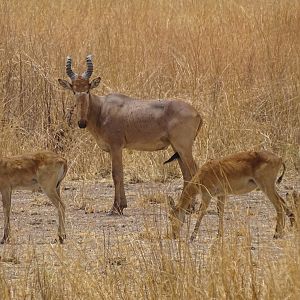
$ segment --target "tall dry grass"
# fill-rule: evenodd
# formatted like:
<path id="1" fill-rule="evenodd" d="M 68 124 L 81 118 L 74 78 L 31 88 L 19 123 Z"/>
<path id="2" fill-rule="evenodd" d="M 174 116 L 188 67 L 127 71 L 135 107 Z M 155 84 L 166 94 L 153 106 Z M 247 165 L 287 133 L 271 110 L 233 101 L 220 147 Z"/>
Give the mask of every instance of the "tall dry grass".
<path id="1" fill-rule="evenodd" d="M 190 244 L 184 241 L 177 242 L 163 239 L 157 234 L 151 234 L 151 239 L 141 238 L 133 234 L 129 236 L 119 235 L 116 243 L 112 243 L 113 237 L 103 232 L 103 235 L 94 236 L 92 244 L 70 240 L 65 246 L 29 243 L 25 247 L 17 244 L 4 246 L 0 262 L 0 298 L 4 300 L 9 299 L 133 299 L 298 299 L 300 295 L 300 276 L 299 231 L 295 236 L 291 234 L 288 239 L 275 243 L 254 243 L 249 232 L 249 224 L 231 232 L 223 239 L 213 239 L 208 243 L 202 245 L 197 243 Z M 162 229 L 150 222 L 149 226 L 158 233 Z M 23 248 L 23 252 L 18 249 Z"/>
<path id="2" fill-rule="evenodd" d="M 103 77 L 101 86 L 95 93 L 101 94 L 117 92 L 140 98 L 180 98 L 193 104 L 204 117 L 204 125 L 195 143 L 194 152 L 198 163 L 239 150 L 267 148 L 283 156 L 290 170 L 299 163 L 300 117 L 299 91 L 300 87 L 300 4 L 299 0 L 281 1 L 264 0 L 260 1 L 232 0 L 200 1 L 186 0 L 166 1 L 137 0 L 119 1 L 110 0 L 36 1 L 1 0 L 0 5 L 0 128 L 0 156 L 47 148 L 63 152 L 72 165 L 68 178 L 87 177 L 96 178 L 108 175 L 110 171 L 110 158 L 97 147 L 94 140 L 86 131 L 68 127 L 65 118 L 73 102 L 72 95 L 58 88 L 57 78 L 65 78 L 65 57 L 72 55 L 75 70 L 80 72 L 85 70 L 84 60 L 86 55 L 92 53 L 94 58 L 94 75 Z M 18 276 L 8 276 L 5 264 L 12 256 L 12 262 L 18 264 L 16 249 L 8 248 L 9 253 L 2 252 L 0 263 L 0 299 L 182 299 L 193 298 L 266 299 L 299 298 L 300 290 L 299 242 L 297 234 L 282 244 L 282 256 L 276 257 L 262 249 L 257 257 L 253 257 L 250 234 L 241 240 L 235 232 L 224 242 L 216 242 L 204 253 L 183 242 L 177 243 L 157 238 L 146 243 L 135 237 L 113 246 L 105 243 L 107 236 L 97 240 L 92 251 L 71 243 L 67 246 L 73 249 L 70 253 L 55 245 L 47 255 L 29 243 L 26 253 L 26 266 Z M 172 153 L 168 152 L 145 153 L 125 151 L 125 180 L 164 180 L 181 175 L 175 164 L 163 168 L 162 162 Z M 119 258 L 119 252 L 126 254 Z"/>
<path id="3" fill-rule="evenodd" d="M 65 115 L 73 100 L 71 94 L 60 89 L 56 80 L 65 76 L 65 57 L 70 54 L 74 60 L 74 68 L 79 72 L 85 70 L 84 59 L 87 54 L 93 53 L 95 69 L 94 74 L 102 76 L 102 85 L 95 93 L 118 92 L 140 98 L 181 98 L 193 104 L 204 117 L 205 124 L 195 144 L 195 156 L 200 163 L 209 158 L 217 157 L 237 150 L 267 148 L 279 153 L 292 164 L 297 159 L 300 121 L 299 80 L 300 76 L 299 1 L 263 1 L 252 3 L 245 1 L 92 1 L 43 1 L 2 1 L 1 2 L 0 80 L 1 102 L 1 154 L 11 154 L 34 149 L 59 147 L 74 164 L 73 171 L 75 175 L 102 173 L 109 168 L 109 158 L 95 146 L 95 142 L 87 132 L 66 127 Z M 150 153 L 126 152 L 125 157 L 126 173 L 130 176 L 138 172 L 142 178 L 163 180 L 171 174 L 178 175 L 178 169 L 172 166 L 166 170 L 160 164 L 169 154 L 164 152 Z M 142 172 L 146 164 L 148 172 Z M 60 133 L 62 128 L 65 133 L 63 137 Z"/>

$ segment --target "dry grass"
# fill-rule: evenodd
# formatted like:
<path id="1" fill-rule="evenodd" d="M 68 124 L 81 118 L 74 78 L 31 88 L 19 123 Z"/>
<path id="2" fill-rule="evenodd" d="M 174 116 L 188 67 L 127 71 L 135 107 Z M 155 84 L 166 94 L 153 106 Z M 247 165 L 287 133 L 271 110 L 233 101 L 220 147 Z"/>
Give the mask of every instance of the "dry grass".
<path id="1" fill-rule="evenodd" d="M 141 98 L 180 98 L 192 103 L 202 114 L 205 122 L 193 150 L 199 164 L 210 158 L 218 157 L 238 150 L 269 149 L 283 156 L 289 169 L 289 176 L 294 175 L 294 165 L 299 171 L 300 113 L 299 91 L 300 87 L 300 4 L 298 0 L 284 1 L 252 1 L 240 0 L 192 1 L 142 0 L 114 1 L 110 0 L 46 1 L 33 1 L 1 0 L 0 5 L 0 27 L 1 31 L 0 50 L 0 155 L 10 155 L 38 149 L 55 149 L 67 157 L 72 167 L 67 178 L 100 180 L 110 175 L 110 157 L 99 149 L 90 135 L 84 130 L 68 127 L 65 118 L 73 100 L 72 95 L 59 89 L 56 78 L 65 78 L 64 66 L 66 56 L 71 55 L 74 60 L 74 69 L 84 71 L 84 57 L 92 52 L 95 66 L 94 75 L 102 76 L 102 85 L 96 92 L 100 94 L 118 92 Z M 105 243 L 105 237 L 96 244 L 92 254 L 83 248 L 68 255 L 63 248 L 53 246 L 51 254 L 44 255 L 37 245 L 29 243 L 25 253 L 26 265 L 22 273 L 12 279 L 6 272 L 6 260 L 20 261 L 15 252 L 0 259 L 0 299 L 91 299 L 146 298 L 150 299 L 219 298 L 265 298 L 270 299 L 299 298 L 300 290 L 299 238 L 292 236 L 280 246 L 281 259 L 277 260 L 263 250 L 253 259 L 249 233 L 241 241 L 234 233 L 221 244 L 216 242 L 207 253 L 197 256 L 197 251 L 188 244 L 161 240 L 160 229 L 151 233 L 147 228 L 156 228 L 153 219 L 143 230 L 150 236 L 149 241 L 132 237 L 114 247 L 119 247 L 118 251 Z M 144 153 L 124 151 L 126 182 L 141 182 L 150 181 L 166 182 L 181 175 L 175 163 L 165 167 L 161 163 L 173 153 L 169 152 Z M 95 210 L 95 204 L 81 197 L 79 191 L 72 196 L 73 206 L 90 212 Z"/>

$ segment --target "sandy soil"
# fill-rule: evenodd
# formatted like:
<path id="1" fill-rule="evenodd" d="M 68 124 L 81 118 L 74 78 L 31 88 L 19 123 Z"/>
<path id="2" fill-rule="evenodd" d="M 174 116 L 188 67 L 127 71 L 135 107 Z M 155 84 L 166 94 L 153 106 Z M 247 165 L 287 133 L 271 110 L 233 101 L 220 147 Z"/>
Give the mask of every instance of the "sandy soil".
<path id="1" fill-rule="evenodd" d="M 113 201 L 113 187 L 111 179 L 104 179 L 100 181 L 72 181 L 64 182 L 62 190 L 62 196 L 67 206 L 66 221 L 67 240 L 63 246 L 70 259 L 76 258 L 83 253 L 84 257 L 89 253 L 90 257 L 86 261 L 87 265 L 91 264 L 95 255 L 108 255 L 104 248 L 117 246 L 120 240 L 130 242 L 151 239 L 151 231 L 163 237 L 166 232 L 167 224 L 167 215 L 165 201 L 166 194 L 177 197 L 181 190 L 181 180 L 177 179 L 167 183 L 150 182 L 146 183 L 126 184 L 125 188 L 127 193 L 128 207 L 124 212 L 124 216 L 107 216 L 106 212 L 110 209 Z M 9 244 L 0 246 L 0 267 L 10 279 L 17 279 L 21 272 L 26 272 L 26 267 L 29 262 L 29 255 L 34 249 L 39 257 L 53 257 L 58 254 L 53 250 L 60 245 L 52 245 L 51 241 L 56 237 L 57 227 L 57 211 L 43 194 L 24 191 L 14 191 L 11 220 L 12 238 Z M 225 208 L 225 230 L 227 234 L 232 230 L 239 231 L 242 237 L 244 228 L 249 224 L 252 238 L 251 245 L 254 252 L 261 247 L 269 247 L 273 249 L 280 247 L 280 241 L 272 240 L 275 226 L 275 211 L 270 203 L 259 190 L 246 195 L 230 198 Z M 199 252 L 206 251 L 216 237 L 218 226 L 215 201 L 213 201 L 201 225 L 199 235 L 193 246 Z M 299 177 L 295 176 L 289 180 L 285 178 L 279 189 L 280 194 L 284 195 L 292 187 L 300 187 Z M 3 213 L 1 208 L 0 215 L 0 232 L 3 233 Z M 189 222 L 192 228 L 196 219 L 196 215 L 192 215 Z M 288 221 L 285 239 L 290 237 Z M 115 257 L 119 257 L 116 253 Z"/>

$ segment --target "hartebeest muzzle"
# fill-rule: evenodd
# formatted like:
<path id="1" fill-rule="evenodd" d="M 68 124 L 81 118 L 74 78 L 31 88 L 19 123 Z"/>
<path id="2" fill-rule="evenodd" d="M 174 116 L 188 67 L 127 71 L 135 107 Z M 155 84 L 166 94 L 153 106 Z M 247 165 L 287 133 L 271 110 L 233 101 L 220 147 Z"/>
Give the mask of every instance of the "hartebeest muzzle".
<path id="1" fill-rule="evenodd" d="M 89 105 L 89 94 L 87 93 L 79 93 L 75 95 L 76 99 L 76 101 L 78 124 L 79 128 L 86 128 L 87 124 L 88 115 Z"/>
<path id="2" fill-rule="evenodd" d="M 85 120 L 79 120 L 78 123 L 79 128 L 83 129 L 86 128 L 87 124 L 87 121 Z"/>

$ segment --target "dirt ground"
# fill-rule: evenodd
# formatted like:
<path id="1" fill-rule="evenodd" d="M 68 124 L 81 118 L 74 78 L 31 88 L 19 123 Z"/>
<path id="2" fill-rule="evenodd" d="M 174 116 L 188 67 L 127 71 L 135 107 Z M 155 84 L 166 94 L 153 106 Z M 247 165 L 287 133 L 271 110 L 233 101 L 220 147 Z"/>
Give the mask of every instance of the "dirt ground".
<path id="1" fill-rule="evenodd" d="M 65 181 L 62 188 L 62 197 L 67 205 L 66 218 L 66 225 L 67 239 L 63 247 L 71 260 L 84 252 L 84 260 L 88 252 L 90 256 L 86 263 L 91 265 L 97 247 L 97 255 L 101 255 L 99 248 L 103 249 L 103 255 L 107 255 L 105 248 L 117 245 L 121 240 L 130 243 L 135 241 L 151 239 L 151 233 L 155 232 L 163 238 L 167 229 L 167 213 L 165 201 L 166 194 L 177 198 L 181 190 L 182 182 L 178 179 L 165 183 L 150 182 L 131 184 L 126 183 L 125 187 L 128 201 L 128 207 L 124 212 L 124 216 L 107 216 L 106 212 L 111 208 L 114 189 L 110 178 L 99 181 Z M 56 237 L 57 227 L 57 214 L 56 210 L 44 195 L 27 191 L 14 191 L 11 218 L 12 238 L 9 244 L 0 246 L 0 261 L 1 267 L 7 277 L 13 280 L 18 278 L 22 272 L 26 272 L 26 265 L 28 265 L 28 254 L 34 248 L 38 256 L 49 257 L 57 255 L 53 249 L 60 246 L 50 243 Z M 236 197 L 230 197 L 225 207 L 225 235 L 234 230 L 243 235 L 243 230 L 250 224 L 253 252 L 262 247 L 269 247 L 273 249 L 280 247 L 280 242 L 273 239 L 275 224 L 275 211 L 270 203 L 259 190 L 249 194 Z M 206 251 L 216 237 L 218 226 L 218 220 L 215 201 L 213 201 L 200 227 L 200 232 L 193 246 L 198 252 Z M 288 179 L 286 177 L 279 187 L 279 192 L 283 197 L 293 186 L 299 190 L 299 175 Z M 1 208 L 0 215 L 0 232 L 3 233 L 3 213 Z M 188 223 L 192 229 L 197 215 L 193 215 Z M 286 235 L 284 239 L 289 238 L 289 224 L 286 218 Z M 184 229 L 187 231 L 187 224 Z"/>

